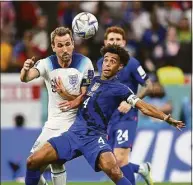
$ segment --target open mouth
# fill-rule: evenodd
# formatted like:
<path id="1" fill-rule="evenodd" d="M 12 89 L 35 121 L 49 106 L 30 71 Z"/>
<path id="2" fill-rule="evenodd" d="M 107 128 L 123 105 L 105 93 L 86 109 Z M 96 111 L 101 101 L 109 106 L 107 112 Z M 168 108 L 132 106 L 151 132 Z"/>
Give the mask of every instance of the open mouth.
<path id="1" fill-rule="evenodd" d="M 104 72 L 110 72 L 110 70 L 109 69 L 105 69 L 105 70 L 102 71 Z"/>
<path id="2" fill-rule="evenodd" d="M 103 69 L 103 74 L 108 75 L 110 74 L 111 70 L 106 70 L 108 69 L 104 70 Z"/>

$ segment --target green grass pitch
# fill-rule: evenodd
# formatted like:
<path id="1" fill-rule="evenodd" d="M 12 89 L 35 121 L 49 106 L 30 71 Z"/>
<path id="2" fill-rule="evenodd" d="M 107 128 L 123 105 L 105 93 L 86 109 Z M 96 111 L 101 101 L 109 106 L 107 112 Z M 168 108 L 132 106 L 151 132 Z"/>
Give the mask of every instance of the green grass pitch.
<path id="1" fill-rule="evenodd" d="M 80 182 L 82 183 L 76 182 L 70 182 L 66 184 L 69 185 L 113 185 L 113 183 L 109 182 Z M 191 185 L 191 183 L 154 183 L 154 185 Z M 24 185 L 23 183 L 13 182 L 1 182 L 1 185 Z M 145 185 L 145 183 L 137 183 L 137 185 Z M 51 184 L 52 183 L 48 184 L 51 185 Z"/>

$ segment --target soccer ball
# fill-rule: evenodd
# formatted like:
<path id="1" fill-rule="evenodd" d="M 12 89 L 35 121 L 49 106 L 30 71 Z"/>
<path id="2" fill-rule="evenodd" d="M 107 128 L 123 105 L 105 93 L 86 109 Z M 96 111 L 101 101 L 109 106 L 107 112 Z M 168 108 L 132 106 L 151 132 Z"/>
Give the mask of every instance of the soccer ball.
<path id="1" fill-rule="evenodd" d="M 92 14 L 88 12 L 82 12 L 75 16 L 72 23 L 72 29 L 75 35 L 84 39 L 88 39 L 95 35 L 98 29 L 98 22 L 95 16 Z"/>

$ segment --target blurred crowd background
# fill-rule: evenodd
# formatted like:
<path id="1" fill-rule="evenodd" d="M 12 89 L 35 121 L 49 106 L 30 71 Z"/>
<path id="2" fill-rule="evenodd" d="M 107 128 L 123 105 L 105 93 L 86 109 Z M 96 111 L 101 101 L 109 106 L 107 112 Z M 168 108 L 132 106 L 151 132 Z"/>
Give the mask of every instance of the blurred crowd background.
<path id="1" fill-rule="evenodd" d="M 5 2 L 1 2 L 1 72 L 20 72 L 25 60 L 34 56 L 38 59 L 51 54 L 50 41 L 50 32 L 58 26 L 66 26 L 70 28 L 74 16 L 78 13 L 85 11 L 93 13 L 97 18 L 99 22 L 99 29 L 95 37 L 87 40 L 76 38 L 76 50 L 91 58 L 96 68 L 96 62 L 100 57 L 100 49 L 103 44 L 104 34 L 106 28 L 113 25 L 119 25 L 126 31 L 127 41 L 127 48 L 131 55 L 139 59 L 146 71 L 150 73 L 154 72 L 165 66 L 171 66 L 175 67 L 175 73 L 181 75 L 191 73 L 192 52 L 191 43 L 192 39 L 191 34 L 191 18 L 192 2 L 188 1 L 168 2 L 164 1 L 158 2 L 135 1 L 131 2 L 88 2 L 60 2 L 26 1 L 20 2 L 9 1 Z"/>

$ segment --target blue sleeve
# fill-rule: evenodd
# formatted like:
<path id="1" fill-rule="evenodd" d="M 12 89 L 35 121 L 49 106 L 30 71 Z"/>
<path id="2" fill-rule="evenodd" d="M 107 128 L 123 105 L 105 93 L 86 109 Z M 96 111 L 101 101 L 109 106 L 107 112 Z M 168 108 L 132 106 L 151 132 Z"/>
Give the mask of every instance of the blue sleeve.
<path id="1" fill-rule="evenodd" d="M 133 58 L 131 58 L 129 62 L 130 62 L 130 66 L 129 66 L 131 69 L 131 73 L 134 78 L 139 84 L 144 85 L 146 80 L 148 79 L 148 76 L 145 71 L 142 67 L 137 59 Z"/>
<path id="2" fill-rule="evenodd" d="M 97 62 L 97 69 L 99 73 L 100 76 L 102 72 L 102 68 L 103 58 L 100 58 Z"/>
<path id="3" fill-rule="evenodd" d="M 128 97 L 134 93 L 130 90 L 130 88 L 122 84 L 120 84 L 120 86 L 118 88 L 116 93 L 118 94 L 116 95 L 120 97 L 122 101 L 125 100 L 127 100 Z"/>

